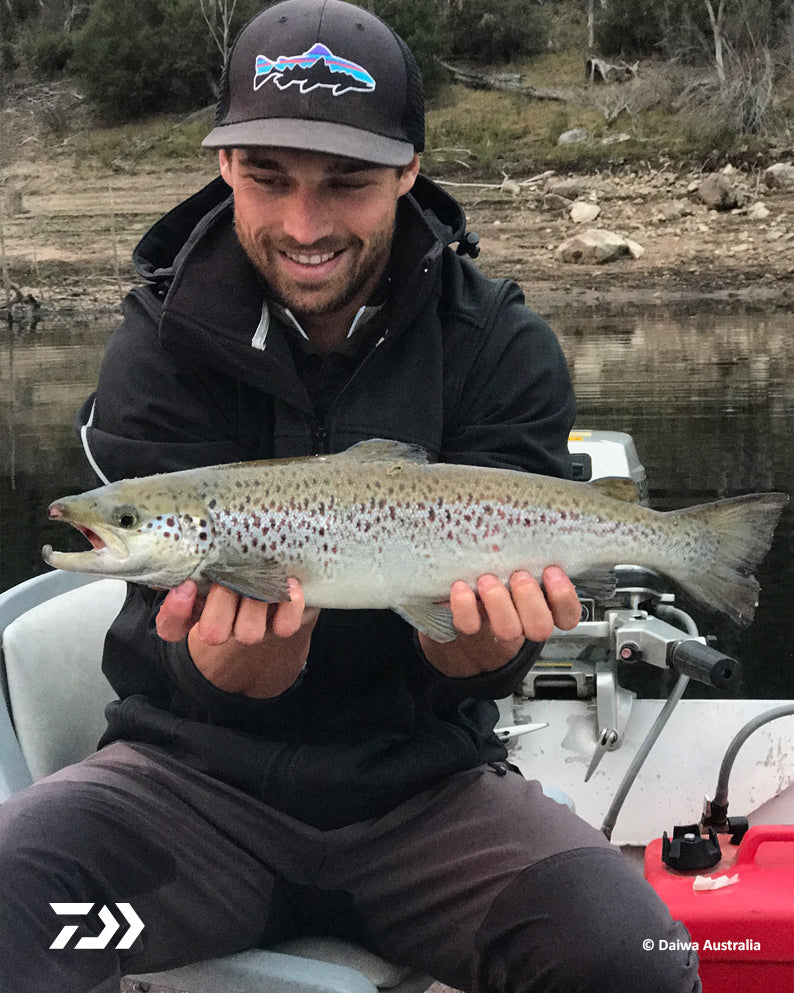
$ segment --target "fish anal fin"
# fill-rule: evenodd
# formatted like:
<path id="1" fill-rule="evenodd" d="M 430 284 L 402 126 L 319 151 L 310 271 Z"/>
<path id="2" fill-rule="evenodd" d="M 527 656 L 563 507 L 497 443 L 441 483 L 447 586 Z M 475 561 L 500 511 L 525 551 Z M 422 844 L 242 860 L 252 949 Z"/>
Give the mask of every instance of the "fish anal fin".
<path id="1" fill-rule="evenodd" d="M 605 495 L 620 501 L 630 503 L 638 503 L 641 498 L 640 488 L 635 481 L 627 477 L 616 476 L 604 477 L 590 481 L 588 485 L 598 490 Z"/>
<path id="2" fill-rule="evenodd" d="M 454 626 L 452 618 L 452 611 L 447 603 L 437 603 L 431 600 L 415 600 L 402 603 L 393 608 L 395 612 L 417 630 L 435 641 L 443 643 L 453 641 L 459 633 Z"/>
<path id="3" fill-rule="evenodd" d="M 285 602 L 290 600 L 287 572 L 282 564 L 274 560 L 260 560 L 253 563 L 225 565 L 221 563 L 217 563 L 203 570 L 203 578 L 226 587 L 239 595 L 269 603 Z"/>

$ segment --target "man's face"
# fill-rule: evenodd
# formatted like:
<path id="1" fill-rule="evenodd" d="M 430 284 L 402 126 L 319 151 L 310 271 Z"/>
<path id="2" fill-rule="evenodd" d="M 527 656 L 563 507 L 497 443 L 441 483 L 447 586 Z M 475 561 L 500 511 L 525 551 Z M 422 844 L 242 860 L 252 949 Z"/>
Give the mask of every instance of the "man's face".
<path id="1" fill-rule="evenodd" d="M 418 170 L 418 156 L 402 171 L 332 155 L 277 148 L 238 148 L 220 153 L 221 174 L 234 191 L 236 231 L 241 244 L 277 299 L 301 319 L 350 319 L 368 299 L 387 265 L 393 234 L 397 200 L 413 186 Z"/>

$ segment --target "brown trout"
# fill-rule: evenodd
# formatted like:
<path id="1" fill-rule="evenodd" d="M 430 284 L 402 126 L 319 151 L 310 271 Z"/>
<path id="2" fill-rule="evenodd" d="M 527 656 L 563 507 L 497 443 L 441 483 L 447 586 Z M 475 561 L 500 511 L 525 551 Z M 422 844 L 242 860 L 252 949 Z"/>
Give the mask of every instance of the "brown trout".
<path id="1" fill-rule="evenodd" d="M 664 513 L 608 496 L 596 486 L 508 470 L 428 462 L 424 451 L 397 442 L 374 439 L 335 455 L 223 465 L 120 481 L 50 504 L 49 518 L 71 523 L 92 543 L 92 551 L 65 553 L 43 548 L 44 561 L 55 567 L 170 588 L 191 577 L 203 588 L 216 581 L 245 596 L 272 602 L 288 600 L 288 577 L 301 581 L 307 605 L 331 608 L 389 608 L 438 641 L 456 637 L 446 601 L 454 580 L 464 580 L 473 586 L 480 575 L 491 572 L 506 583 L 513 570 L 526 569 L 539 580 L 545 565 L 558 564 L 573 580 L 607 574 L 618 564 L 642 565 L 668 577 L 702 605 L 725 613 L 741 626 L 752 622 L 760 588 L 752 573 L 768 549 L 787 496 L 779 493 L 754 494 Z"/>

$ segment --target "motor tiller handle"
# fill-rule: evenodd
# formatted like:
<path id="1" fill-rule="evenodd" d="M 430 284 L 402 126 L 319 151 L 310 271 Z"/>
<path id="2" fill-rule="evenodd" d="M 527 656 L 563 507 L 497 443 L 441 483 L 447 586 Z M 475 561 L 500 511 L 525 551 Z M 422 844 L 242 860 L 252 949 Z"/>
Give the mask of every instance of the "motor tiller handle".
<path id="1" fill-rule="evenodd" d="M 679 642 L 673 648 L 670 659 L 671 666 L 676 672 L 718 689 L 733 688 L 739 680 L 741 669 L 739 662 L 699 641 L 692 639 Z"/>

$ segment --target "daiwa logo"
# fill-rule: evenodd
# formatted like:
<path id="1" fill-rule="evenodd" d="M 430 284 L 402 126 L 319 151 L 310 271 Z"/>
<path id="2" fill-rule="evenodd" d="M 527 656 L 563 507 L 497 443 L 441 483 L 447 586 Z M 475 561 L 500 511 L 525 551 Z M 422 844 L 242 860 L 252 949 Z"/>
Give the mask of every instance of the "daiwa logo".
<path id="1" fill-rule="evenodd" d="M 104 927 L 100 934 L 80 938 L 73 947 L 77 949 L 106 949 L 121 925 L 107 906 L 102 906 L 97 913 Z M 116 906 L 129 926 L 126 932 L 113 947 L 124 950 L 129 949 L 143 930 L 145 925 L 129 903 L 117 903 Z M 94 907 L 94 903 L 51 903 L 50 905 L 55 913 L 60 916 L 86 916 Z M 80 925 L 70 924 L 63 927 L 50 946 L 50 949 L 65 949 Z"/>
<path id="2" fill-rule="evenodd" d="M 373 77 L 362 67 L 354 62 L 336 56 L 324 45 L 318 43 L 305 53 L 294 56 L 280 56 L 274 61 L 261 54 L 256 57 L 253 87 L 255 91 L 270 80 L 282 90 L 296 84 L 302 93 L 307 93 L 319 86 L 329 88 L 335 97 L 350 91 L 370 92 L 375 89 L 376 83 Z"/>

